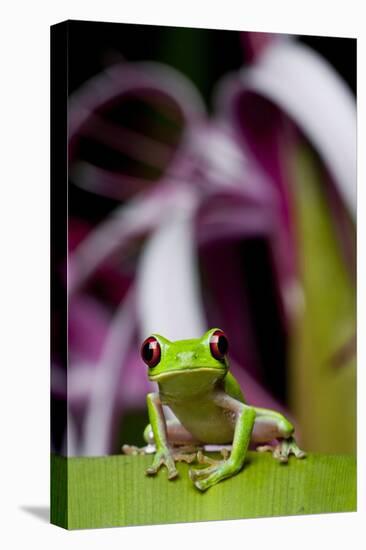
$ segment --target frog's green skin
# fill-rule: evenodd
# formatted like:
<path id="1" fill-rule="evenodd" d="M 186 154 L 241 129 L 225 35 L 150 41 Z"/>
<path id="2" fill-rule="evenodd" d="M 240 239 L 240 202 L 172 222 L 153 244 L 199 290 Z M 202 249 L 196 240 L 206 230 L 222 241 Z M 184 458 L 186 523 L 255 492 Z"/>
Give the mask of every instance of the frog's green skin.
<path id="1" fill-rule="evenodd" d="M 159 391 L 147 395 L 147 404 L 150 423 L 144 431 L 144 437 L 149 446 L 155 445 L 156 451 L 152 465 L 145 471 L 149 475 L 155 475 L 163 464 L 167 467 L 169 480 L 179 475 L 174 463 L 180 459 L 191 463 L 196 457 L 196 453 L 187 453 L 188 447 L 192 451 L 206 444 L 232 445 L 231 453 L 223 452 L 224 460 L 216 461 L 204 456 L 200 450 L 197 455 L 199 462 L 210 464 L 205 469 L 190 469 L 190 476 L 195 486 L 202 491 L 239 472 L 243 466 L 249 443 L 266 444 L 256 449 L 261 451 L 272 450 L 275 458 L 285 463 L 290 452 L 300 459 L 306 455 L 297 445 L 293 436 L 294 427 L 283 415 L 274 411 L 250 406 L 246 404 L 238 382 L 229 371 L 229 366 L 226 356 L 220 361 L 212 356 L 209 343 L 212 335 L 218 329 L 214 328 L 206 332 L 201 339 L 184 340 L 172 342 L 157 334 L 152 334 L 158 341 L 161 348 L 161 359 L 155 367 L 149 368 L 148 376 L 151 381 L 157 382 Z M 178 419 L 166 421 L 162 405 L 167 405 Z M 136 448 L 125 445 L 122 450 L 127 453 L 140 452 Z M 278 445 L 273 447 L 267 443 L 274 439 L 278 439 Z"/>

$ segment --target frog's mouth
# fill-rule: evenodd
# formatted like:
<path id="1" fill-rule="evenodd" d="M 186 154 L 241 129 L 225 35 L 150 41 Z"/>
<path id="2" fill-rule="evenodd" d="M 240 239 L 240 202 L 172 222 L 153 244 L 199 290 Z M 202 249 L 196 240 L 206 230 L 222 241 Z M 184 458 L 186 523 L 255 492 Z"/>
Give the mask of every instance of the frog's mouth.
<path id="1" fill-rule="evenodd" d="M 203 368 L 195 367 L 190 368 L 189 367 L 168 371 L 170 372 L 160 373 L 153 376 L 149 376 L 150 380 L 158 383 L 161 389 L 165 394 L 178 395 L 182 396 L 184 395 L 195 394 L 206 391 L 215 385 L 218 381 L 224 377 L 227 371 L 226 367 L 220 368 L 201 367 Z"/>
<path id="2" fill-rule="evenodd" d="M 150 375 L 149 378 L 152 381 L 160 381 L 178 376 L 180 377 L 184 375 L 193 375 L 197 376 L 202 375 L 212 375 L 217 377 L 221 377 L 227 372 L 227 368 L 225 367 L 220 368 L 216 367 L 185 367 L 187 368 L 173 369 L 168 372 L 159 373 L 155 375 Z"/>

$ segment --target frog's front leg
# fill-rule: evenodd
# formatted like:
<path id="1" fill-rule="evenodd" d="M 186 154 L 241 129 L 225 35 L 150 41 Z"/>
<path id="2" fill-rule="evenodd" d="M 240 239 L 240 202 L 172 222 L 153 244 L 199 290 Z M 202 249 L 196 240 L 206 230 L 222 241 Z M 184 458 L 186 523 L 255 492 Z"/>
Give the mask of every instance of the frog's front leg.
<path id="1" fill-rule="evenodd" d="M 298 458 L 304 458 L 307 454 L 298 447 L 294 435 L 294 426 L 280 413 L 267 409 L 255 408 L 256 414 L 256 421 L 253 429 L 252 440 L 255 443 L 264 443 L 266 444 L 257 446 L 256 450 L 260 452 L 271 451 L 274 458 L 283 463 L 288 462 L 288 458 L 291 453 Z M 273 445 L 268 443 L 276 438 L 277 443 Z"/>
<path id="2" fill-rule="evenodd" d="M 167 431 L 167 427 L 162 405 L 158 393 L 151 393 L 147 395 L 147 405 L 150 424 L 153 432 L 154 440 L 156 447 L 156 452 L 151 466 L 147 468 L 146 473 L 148 475 L 155 475 L 163 464 L 165 465 L 168 471 L 168 479 L 173 479 L 178 476 L 178 472 L 175 466 L 175 462 L 173 456 L 172 451 L 168 442 Z"/>
<path id="3" fill-rule="evenodd" d="M 217 393 L 214 398 L 216 404 L 220 407 L 234 414 L 236 418 L 236 422 L 230 457 L 225 453 L 223 461 L 213 461 L 214 463 L 207 468 L 201 469 L 191 469 L 189 474 L 194 484 L 199 490 L 204 491 L 222 480 L 232 476 L 239 472 L 243 466 L 250 440 L 255 420 L 255 409 L 240 402 L 224 393 Z M 199 456 L 199 462 L 212 462 L 203 456 Z"/>
<path id="4" fill-rule="evenodd" d="M 152 393 L 147 395 L 147 404 L 150 423 L 145 429 L 144 436 L 149 446 L 155 445 L 156 450 L 152 465 L 146 471 L 146 475 L 155 475 L 163 464 L 168 468 L 168 479 L 173 479 L 178 476 L 178 472 L 175 466 L 175 462 L 181 461 L 189 463 L 193 462 L 196 458 L 196 451 L 199 444 L 185 428 L 178 421 L 166 421 L 163 410 L 162 404 L 158 393 Z M 176 445 L 180 447 L 173 447 Z"/>

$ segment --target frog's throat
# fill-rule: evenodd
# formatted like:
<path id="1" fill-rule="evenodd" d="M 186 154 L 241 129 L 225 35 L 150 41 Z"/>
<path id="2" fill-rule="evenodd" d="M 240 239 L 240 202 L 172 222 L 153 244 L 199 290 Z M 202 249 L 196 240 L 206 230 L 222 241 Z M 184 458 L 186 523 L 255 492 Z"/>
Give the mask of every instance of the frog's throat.
<path id="1" fill-rule="evenodd" d="M 150 377 L 150 380 L 158 383 L 159 387 L 159 392 L 161 396 L 167 403 L 177 401 L 182 401 L 209 394 L 224 378 L 228 369 L 224 367 L 189 367 L 170 370 L 169 372 L 161 373 Z"/>

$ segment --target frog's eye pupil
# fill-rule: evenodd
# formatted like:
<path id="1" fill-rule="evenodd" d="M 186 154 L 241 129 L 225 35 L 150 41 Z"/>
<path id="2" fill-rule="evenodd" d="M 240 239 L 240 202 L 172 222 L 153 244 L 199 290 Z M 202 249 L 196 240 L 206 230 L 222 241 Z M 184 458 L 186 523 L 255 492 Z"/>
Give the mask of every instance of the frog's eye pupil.
<path id="1" fill-rule="evenodd" d="M 213 357 L 219 360 L 223 360 L 228 351 L 229 346 L 227 337 L 224 332 L 220 330 L 215 330 L 217 331 L 213 332 L 210 338 L 210 350 Z"/>
<path id="2" fill-rule="evenodd" d="M 161 349 L 160 345 L 158 341 L 155 337 L 151 336 L 144 341 L 141 347 L 141 356 L 146 365 L 151 368 L 155 366 L 159 363 L 161 356 Z"/>
<path id="3" fill-rule="evenodd" d="M 222 355 L 225 355 L 228 349 L 228 342 L 225 336 L 221 335 L 219 337 L 217 345 L 219 350 Z"/>
<path id="4" fill-rule="evenodd" d="M 151 360 L 153 356 L 153 351 L 149 344 L 150 343 L 146 343 L 143 349 L 143 357 L 147 362 L 151 361 Z"/>

